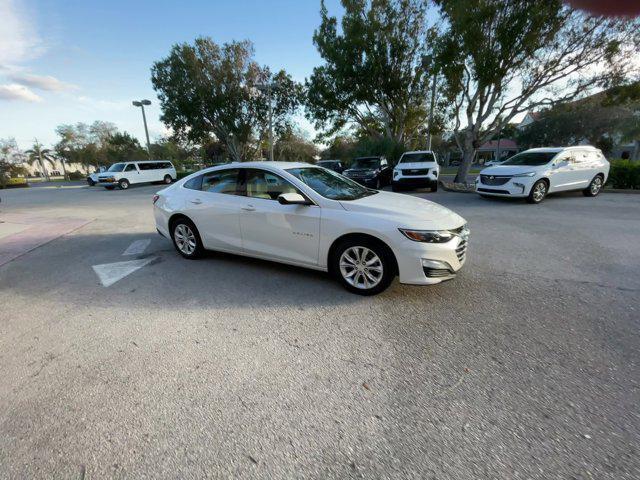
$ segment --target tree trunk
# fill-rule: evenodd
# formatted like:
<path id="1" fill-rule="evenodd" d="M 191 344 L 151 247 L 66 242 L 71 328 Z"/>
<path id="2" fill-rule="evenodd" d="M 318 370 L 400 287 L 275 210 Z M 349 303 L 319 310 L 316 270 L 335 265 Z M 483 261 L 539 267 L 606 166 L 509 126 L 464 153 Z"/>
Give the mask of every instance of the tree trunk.
<path id="1" fill-rule="evenodd" d="M 66 163 L 64 159 L 62 159 L 60 160 L 63 168 L 63 172 L 64 178 L 66 181 L 69 181 L 68 175 L 66 169 Z"/>
<path id="2" fill-rule="evenodd" d="M 43 175 L 45 179 L 47 182 L 51 180 L 50 179 L 47 171 L 44 165 L 44 163 L 40 154 L 38 154 L 38 159 L 40 167 L 42 170 Z"/>
<path id="3" fill-rule="evenodd" d="M 640 140 L 635 140 L 634 143 L 634 148 L 632 152 L 631 159 L 635 161 L 640 160 Z"/>
<path id="4" fill-rule="evenodd" d="M 474 144 L 474 140 L 472 132 L 466 132 L 465 134 L 464 141 L 462 146 L 463 152 L 463 157 L 458 169 L 456 176 L 453 183 L 466 183 L 469 170 L 474 159 L 476 151 Z"/>

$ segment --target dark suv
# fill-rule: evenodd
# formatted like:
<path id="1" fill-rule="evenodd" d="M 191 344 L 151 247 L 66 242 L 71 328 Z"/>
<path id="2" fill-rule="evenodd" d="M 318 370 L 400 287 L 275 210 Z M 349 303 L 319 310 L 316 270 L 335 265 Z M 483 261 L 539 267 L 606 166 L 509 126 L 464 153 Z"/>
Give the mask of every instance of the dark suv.
<path id="1" fill-rule="evenodd" d="M 377 189 L 380 189 L 391 183 L 392 169 L 389 165 L 386 157 L 376 156 L 359 157 L 354 160 L 349 168 L 343 171 L 343 175 L 365 186 Z"/>
<path id="2" fill-rule="evenodd" d="M 318 166 L 332 170 L 338 173 L 342 173 L 345 169 L 341 161 L 337 160 L 322 160 L 317 162 L 317 166 Z"/>

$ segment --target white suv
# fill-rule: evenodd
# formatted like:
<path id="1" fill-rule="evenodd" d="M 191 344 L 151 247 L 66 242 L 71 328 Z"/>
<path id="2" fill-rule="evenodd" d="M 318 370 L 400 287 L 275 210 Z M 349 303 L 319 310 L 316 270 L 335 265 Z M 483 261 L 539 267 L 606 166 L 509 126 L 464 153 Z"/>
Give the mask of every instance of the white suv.
<path id="1" fill-rule="evenodd" d="M 575 190 L 582 190 L 585 196 L 595 197 L 600 192 L 608 177 L 610 165 L 600 150 L 590 146 L 578 146 L 561 148 L 536 148 L 524 151 L 497 165 L 483 169 L 476 180 L 476 192 L 483 196 L 493 196 L 526 198 L 529 203 L 540 203 L 548 193 Z"/>
<path id="2" fill-rule="evenodd" d="M 437 185 L 439 173 L 439 166 L 434 152 L 430 151 L 410 151 L 403 154 L 395 167 L 393 171 L 392 186 L 392 191 L 399 191 L 406 188 L 411 188 L 430 187 L 432 192 L 437 191 Z"/>
<path id="3" fill-rule="evenodd" d="M 108 189 L 113 189 L 117 186 L 121 189 L 128 189 L 131 184 L 158 182 L 163 182 L 168 185 L 177 178 L 176 170 L 170 161 L 134 161 L 130 162 L 121 162 L 113 164 L 107 171 L 98 175 L 98 184 Z"/>

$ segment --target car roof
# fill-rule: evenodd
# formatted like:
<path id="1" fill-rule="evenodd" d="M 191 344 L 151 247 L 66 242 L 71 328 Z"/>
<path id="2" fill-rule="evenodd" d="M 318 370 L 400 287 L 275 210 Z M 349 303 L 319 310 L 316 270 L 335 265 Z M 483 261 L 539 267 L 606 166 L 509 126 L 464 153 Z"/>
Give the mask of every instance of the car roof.
<path id="1" fill-rule="evenodd" d="M 557 147 L 546 147 L 532 148 L 525 151 L 541 152 L 556 153 L 567 150 L 596 150 L 598 149 L 590 145 L 583 145 L 579 146 Z"/>
<path id="2" fill-rule="evenodd" d="M 207 168 L 200 171 L 209 171 L 215 169 L 240 168 L 261 168 L 269 170 L 285 170 L 294 168 L 311 167 L 315 167 L 312 164 L 303 162 L 266 161 L 253 161 L 249 162 L 234 162 Z"/>
<path id="3" fill-rule="evenodd" d="M 403 155 L 406 154 L 425 153 L 429 153 L 433 154 L 434 152 L 430 150 L 417 150 L 413 151 L 407 151 L 403 153 Z"/>

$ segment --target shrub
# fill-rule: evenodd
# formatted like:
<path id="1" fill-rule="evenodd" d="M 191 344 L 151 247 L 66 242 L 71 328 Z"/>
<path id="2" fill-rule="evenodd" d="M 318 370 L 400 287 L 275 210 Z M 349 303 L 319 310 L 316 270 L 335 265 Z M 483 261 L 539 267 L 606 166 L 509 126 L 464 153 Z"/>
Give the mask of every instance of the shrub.
<path id="1" fill-rule="evenodd" d="M 78 171 L 69 171 L 68 174 L 69 180 L 81 180 L 85 179 L 85 175 Z"/>
<path id="2" fill-rule="evenodd" d="M 178 171 L 177 174 L 177 180 L 179 180 L 195 172 L 191 171 Z"/>
<path id="3" fill-rule="evenodd" d="M 22 177 L 15 177 L 9 178 L 4 180 L 4 182 L 0 182 L 0 188 L 18 188 L 29 187 L 29 185 L 26 178 Z"/>
<path id="4" fill-rule="evenodd" d="M 629 160 L 621 160 L 612 160 L 609 176 L 607 184 L 613 188 L 622 189 L 640 189 L 640 162 L 633 162 Z"/>

